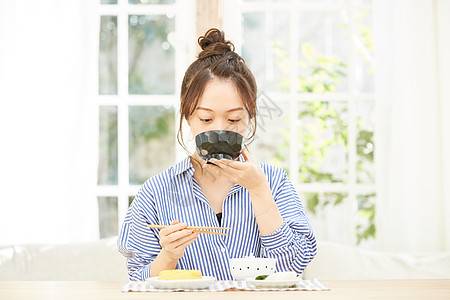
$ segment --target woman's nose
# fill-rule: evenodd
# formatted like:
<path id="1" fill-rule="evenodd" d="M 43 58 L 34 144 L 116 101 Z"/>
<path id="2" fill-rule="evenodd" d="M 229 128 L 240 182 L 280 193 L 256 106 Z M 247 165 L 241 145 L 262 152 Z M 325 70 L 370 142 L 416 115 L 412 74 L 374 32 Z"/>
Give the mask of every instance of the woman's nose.
<path id="1" fill-rule="evenodd" d="M 227 127 L 229 127 L 226 121 L 222 120 L 216 120 L 214 123 L 213 130 L 231 130 Z"/>

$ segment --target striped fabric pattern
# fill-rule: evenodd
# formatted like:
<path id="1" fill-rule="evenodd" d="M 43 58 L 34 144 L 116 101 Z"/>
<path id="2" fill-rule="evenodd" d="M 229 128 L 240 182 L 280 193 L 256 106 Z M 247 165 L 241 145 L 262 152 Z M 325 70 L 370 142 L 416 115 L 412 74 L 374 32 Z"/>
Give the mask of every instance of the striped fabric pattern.
<path id="1" fill-rule="evenodd" d="M 233 280 L 228 259 L 249 256 L 277 258 L 276 271 L 294 271 L 300 274 L 317 252 L 316 240 L 309 219 L 295 190 L 285 171 L 272 165 L 259 163 L 265 174 L 270 186 L 273 197 L 279 209 L 284 221 L 283 225 L 272 234 L 261 236 L 254 216 L 248 191 L 239 185 L 234 185 L 224 200 L 221 227 L 230 227 L 230 230 L 222 230 L 227 236 L 202 234 L 186 248 L 183 257 L 177 262 L 177 269 L 196 269 L 201 271 L 204 276 L 213 276 L 218 280 Z M 217 218 L 212 208 L 203 194 L 199 185 L 193 177 L 194 169 L 188 156 L 179 163 L 163 172 L 148 179 L 139 190 L 128 210 L 119 235 L 118 242 L 119 251 L 127 258 L 127 265 L 130 280 L 144 280 L 150 277 L 150 266 L 160 251 L 159 236 L 160 229 L 151 229 L 146 226 L 152 224 L 169 225 L 174 219 L 192 226 L 204 226 L 219 227 Z M 239 159 L 243 161 L 242 154 Z"/>
<path id="2" fill-rule="evenodd" d="M 122 292 L 171 292 L 178 291 L 201 292 L 207 291 L 212 292 L 225 291 L 230 290 L 234 291 L 238 290 L 241 291 L 245 290 L 254 291 L 300 291 L 326 291 L 330 290 L 327 286 L 315 278 L 311 280 L 302 280 L 292 287 L 286 288 L 257 288 L 250 283 L 245 281 L 216 281 L 209 287 L 205 289 L 183 289 L 179 288 L 167 289 L 160 289 L 153 287 L 149 281 L 130 281 L 124 284 L 122 288 Z"/>

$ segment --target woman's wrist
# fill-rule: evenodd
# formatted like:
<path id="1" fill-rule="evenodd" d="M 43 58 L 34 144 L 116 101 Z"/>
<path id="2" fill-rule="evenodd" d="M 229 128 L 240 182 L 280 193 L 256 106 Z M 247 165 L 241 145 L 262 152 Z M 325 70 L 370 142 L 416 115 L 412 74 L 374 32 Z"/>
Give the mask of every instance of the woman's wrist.
<path id="1" fill-rule="evenodd" d="M 150 269 L 151 276 L 158 276 L 159 272 L 165 270 L 171 269 L 175 269 L 178 261 L 178 259 L 176 258 L 171 257 L 171 256 L 166 250 L 165 252 L 164 247 L 159 253 L 156 258 L 152 263 L 151 266 L 151 271 Z"/>
<path id="2" fill-rule="evenodd" d="M 271 234 L 281 227 L 284 221 L 276 204 L 273 202 L 266 207 L 260 208 L 262 209 L 254 210 L 255 218 L 259 228 L 260 233 L 262 236 Z"/>
<path id="3" fill-rule="evenodd" d="M 251 201 L 252 201 L 253 210 L 261 235 L 267 235 L 272 233 L 282 225 L 283 221 L 282 217 L 272 195 L 269 184 L 268 183 L 256 190 L 249 191 Z"/>
<path id="4" fill-rule="evenodd" d="M 165 262 L 166 264 L 170 265 L 174 265 L 174 267 L 175 267 L 179 259 L 174 257 L 168 252 L 163 248 L 158 255 L 159 256 L 161 256 L 161 260 Z"/>
<path id="5" fill-rule="evenodd" d="M 250 189 L 247 189 L 251 197 L 255 198 L 256 199 L 261 198 L 265 198 L 269 196 L 272 198 L 271 190 L 268 182 L 266 180 L 264 181 L 263 181 L 259 184 L 255 186 Z"/>
<path id="6" fill-rule="evenodd" d="M 277 210 L 277 207 L 275 203 L 273 202 L 266 205 L 268 206 L 265 207 L 261 207 L 260 209 L 254 210 L 255 219 L 256 218 L 258 218 L 266 214 L 270 214 L 273 210 Z"/>
<path id="7" fill-rule="evenodd" d="M 264 183 L 266 184 L 263 184 L 259 187 L 249 191 L 250 199 L 251 199 L 255 216 L 258 216 L 267 211 L 271 209 L 275 206 L 276 208 L 276 205 L 273 199 L 271 191 L 268 183 Z"/>

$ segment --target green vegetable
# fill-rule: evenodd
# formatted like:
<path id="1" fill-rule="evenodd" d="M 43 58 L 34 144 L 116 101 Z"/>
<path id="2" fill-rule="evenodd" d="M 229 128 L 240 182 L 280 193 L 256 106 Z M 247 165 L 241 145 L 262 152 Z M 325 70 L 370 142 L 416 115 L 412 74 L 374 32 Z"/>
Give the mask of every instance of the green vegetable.
<path id="1" fill-rule="evenodd" d="M 256 277 L 255 280 L 265 280 L 268 275 L 260 275 Z"/>

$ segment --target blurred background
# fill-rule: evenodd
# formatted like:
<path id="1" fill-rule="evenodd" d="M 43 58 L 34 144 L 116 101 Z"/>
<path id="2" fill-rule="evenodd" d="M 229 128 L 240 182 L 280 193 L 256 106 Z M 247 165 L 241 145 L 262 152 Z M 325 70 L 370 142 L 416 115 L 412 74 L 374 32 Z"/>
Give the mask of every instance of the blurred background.
<path id="1" fill-rule="evenodd" d="M 279 166 L 287 171 L 307 209 L 318 240 L 385 251 L 434 252 L 450 251 L 450 92 L 450 0 L 415 1 L 361 0 L 95 0 L 46 0 L 40 1 L 18 0 L 0 2 L 0 245 L 39 243 L 88 242 L 117 235 L 128 207 L 143 181 L 184 158 L 188 154 L 177 144 L 176 133 L 179 127 L 179 93 L 184 72 L 199 52 L 197 38 L 213 26 L 222 29 L 254 73 L 258 84 L 258 130 L 250 151 L 257 160 Z"/>

